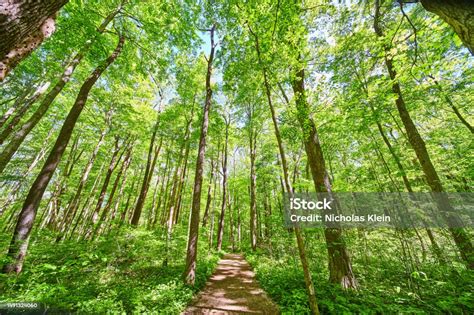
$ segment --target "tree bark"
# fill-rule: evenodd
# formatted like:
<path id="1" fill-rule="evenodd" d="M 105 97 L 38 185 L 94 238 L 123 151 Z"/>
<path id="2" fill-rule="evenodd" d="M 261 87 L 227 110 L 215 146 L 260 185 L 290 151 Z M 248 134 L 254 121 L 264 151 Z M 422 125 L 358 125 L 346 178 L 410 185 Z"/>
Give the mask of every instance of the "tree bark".
<path id="1" fill-rule="evenodd" d="M 82 85 L 74 104 L 65 120 L 55 143 L 43 167 L 31 187 L 21 210 L 9 249 L 7 256 L 11 261 L 6 264 L 3 269 L 3 273 L 21 272 L 23 262 L 27 252 L 29 238 L 38 208 L 44 193 L 58 165 L 70 139 L 76 123 L 87 101 L 90 91 L 96 82 L 109 65 L 115 61 L 123 47 L 125 37 L 121 36 L 117 46 L 111 55 L 92 72 Z"/>
<path id="2" fill-rule="evenodd" d="M 428 11 L 437 15 L 452 27 L 454 31 L 460 38 L 466 47 L 468 48 L 472 55 L 474 55 L 474 3 L 470 0 L 421 0 L 423 7 Z"/>
<path id="3" fill-rule="evenodd" d="M 211 48 L 209 58 L 207 58 L 206 89 L 206 95 L 203 113 L 201 131 L 196 164 L 196 168 L 192 201 L 191 217 L 189 227 L 189 234 L 187 248 L 186 265 L 185 270 L 183 275 L 185 284 L 194 285 L 196 273 L 196 263 L 199 231 L 201 194 L 206 146 L 206 141 L 208 130 L 210 106 L 211 108 L 212 95 L 211 78 L 215 49 L 214 36 L 215 26 L 214 24 L 210 30 L 210 42 Z"/>
<path id="4" fill-rule="evenodd" d="M 67 0 L 53 0 L 37 1 L 15 0 L 13 1 L 2 1 L 0 8 L 0 34 L 2 34 L 2 40 L 0 43 L 0 83 L 4 79 L 9 72 L 23 59 L 26 57 L 42 43 L 44 39 L 49 37 L 55 32 L 55 21 L 56 15 L 60 8 L 67 3 Z"/>

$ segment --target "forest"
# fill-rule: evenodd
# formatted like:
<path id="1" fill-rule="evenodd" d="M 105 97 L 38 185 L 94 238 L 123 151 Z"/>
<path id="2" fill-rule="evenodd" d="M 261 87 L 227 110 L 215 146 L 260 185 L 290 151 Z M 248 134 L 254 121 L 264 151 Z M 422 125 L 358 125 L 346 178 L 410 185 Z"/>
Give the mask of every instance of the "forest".
<path id="1" fill-rule="evenodd" d="M 376 314 L 393 313 L 474 314 L 474 194 L 474 117 L 474 4 L 469 0 L 272 0 L 34 0 L 0 1 L 0 314 Z M 437 194 L 436 207 L 455 211 L 448 196 L 462 193 L 470 198 L 471 222 L 445 217 L 446 226 L 421 225 L 406 227 L 285 226 L 286 200 L 300 193 L 360 193 Z"/>

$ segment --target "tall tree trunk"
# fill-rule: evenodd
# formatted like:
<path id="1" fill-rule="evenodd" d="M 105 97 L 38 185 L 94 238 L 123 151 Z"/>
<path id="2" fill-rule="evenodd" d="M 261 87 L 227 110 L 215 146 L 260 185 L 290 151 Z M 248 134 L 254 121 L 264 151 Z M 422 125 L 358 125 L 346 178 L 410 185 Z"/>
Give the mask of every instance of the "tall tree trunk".
<path id="1" fill-rule="evenodd" d="M 87 211 L 90 207 L 92 205 L 93 199 L 96 193 L 96 189 L 97 185 L 101 182 L 102 171 L 105 166 L 105 160 L 101 165 L 97 174 L 99 175 L 95 179 L 91 188 L 86 198 L 78 216 L 77 217 L 76 222 L 72 221 L 72 229 L 65 230 L 69 236 L 68 239 L 72 239 L 72 238 L 78 227 L 79 227 L 79 232 L 76 234 L 81 235 L 82 231 L 85 230 L 86 226 L 88 222 L 87 219 L 89 216 L 87 213 Z M 79 209 L 79 203 L 78 206 Z"/>
<path id="2" fill-rule="evenodd" d="M 60 161 L 69 141 L 75 125 L 87 101 L 90 91 L 103 72 L 116 60 L 123 47 L 125 37 L 121 36 L 117 46 L 111 55 L 94 70 L 85 81 L 81 87 L 74 104 L 65 120 L 55 143 L 43 167 L 31 187 L 21 210 L 9 249 L 7 256 L 11 261 L 6 264 L 3 269 L 3 273 L 21 272 L 23 262 L 27 252 L 28 242 L 38 208 L 44 193 Z"/>
<path id="3" fill-rule="evenodd" d="M 468 49 L 474 56 L 474 6 L 471 0 L 421 0 L 423 7 L 428 11 L 437 15 L 452 27 L 454 31 L 460 38 Z"/>
<path id="4" fill-rule="evenodd" d="M 176 210 L 174 214 L 174 224 L 177 224 L 180 216 L 183 197 L 184 194 L 186 189 L 186 181 L 188 173 L 187 174 L 188 168 L 188 161 L 190 149 L 191 142 L 192 141 L 188 140 L 186 146 L 186 148 L 184 156 L 184 166 L 183 170 L 180 175 L 180 179 L 178 189 L 177 196 L 178 196 L 175 207 Z"/>
<path id="5" fill-rule="evenodd" d="M 1 5 L 0 18 L 0 34 L 2 34 L 2 40 L 0 43 L 0 83 L 7 75 L 20 61 L 26 57 L 42 43 L 44 39 L 49 37 L 55 32 L 55 20 L 57 13 L 62 6 L 67 3 L 67 0 L 54 0 L 36 1 L 17 0 L 13 1 L 3 1 Z"/>
<path id="6" fill-rule="evenodd" d="M 288 166 L 279 128 L 275 110 L 272 102 L 270 85 L 268 81 L 266 68 L 262 60 L 259 41 L 257 34 L 253 32 L 249 25 L 249 30 L 254 37 L 258 60 L 262 70 L 264 81 L 265 92 L 271 114 L 274 130 L 278 145 L 280 155 L 281 165 L 283 173 L 284 187 L 283 191 L 286 191 L 291 197 L 293 194 L 293 189 L 290 182 L 288 170 Z M 306 255 L 306 251 L 303 236 L 299 227 L 294 227 L 294 231 L 296 238 L 300 260 L 302 265 L 306 288 L 308 295 L 308 300 L 312 314 L 319 314 L 319 310 L 316 295 L 308 262 Z"/>
<path id="7" fill-rule="evenodd" d="M 227 201 L 227 180 L 228 176 L 227 172 L 228 152 L 228 141 L 229 133 L 230 117 L 224 117 L 225 122 L 226 126 L 225 133 L 225 139 L 223 151 L 222 172 L 223 176 L 222 187 L 222 196 L 221 209 L 218 226 L 217 243 L 217 249 L 219 252 L 222 248 L 222 245 L 224 233 L 225 216 Z"/>
<path id="8" fill-rule="evenodd" d="M 206 206 L 204 214 L 202 221 L 202 227 L 205 227 L 207 224 L 211 202 L 212 200 L 212 186 L 215 174 L 215 163 L 214 159 L 211 159 L 211 165 L 209 182 L 208 187 Z"/>
<path id="9" fill-rule="evenodd" d="M 101 215 L 94 229 L 91 239 L 93 239 L 101 233 L 102 227 L 104 225 L 107 223 L 107 216 L 114 200 L 114 197 L 121 179 L 129 164 L 132 150 L 132 146 L 130 141 L 130 143 L 126 144 L 126 149 L 123 149 L 126 151 L 124 159 L 115 179 L 111 190 L 108 196 L 106 205 L 105 205 Z M 121 158 L 121 157 L 119 157 L 116 164 L 117 166 Z"/>
<path id="10" fill-rule="evenodd" d="M 127 172 L 129 168 L 132 158 L 132 154 L 133 148 L 131 148 L 130 154 L 129 154 L 124 163 L 125 163 L 124 167 L 122 180 L 120 186 L 119 192 L 116 200 L 114 206 L 110 221 L 109 222 L 109 231 L 112 223 L 115 218 L 116 218 L 122 198 L 124 194 L 124 190 L 127 183 L 128 175 L 127 177 Z M 133 145 L 133 140 L 132 143 Z"/>
<path id="11" fill-rule="evenodd" d="M 48 228 L 52 230 L 57 231 L 57 226 L 58 218 L 60 213 L 61 205 L 61 197 L 66 187 L 67 182 L 73 170 L 84 151 L 84 149 L 79 151 L 78 149 L 79 141 L 79 135 L 76 135 L 70 148 L 70 151 L 62 172 L 61 176 L 57 176 L 56 187 L 54 190 L 50 201 L 52 210 L 50 219 L 43 223 L 47 224 Z"/>
<path id="12" fill-rule="evenodd" d="M 295 73 L 295 77 L 292 83 L 297 109 L 297 116 L 303 132 L 305 149 L 313 180 L 316 192 L 328 193 L 332 193 L 332 186 L 326 168 L 325 161 L 316 127 L 310 113 L 310 109 L 306 99 L 304 83 L 304 69 L 300 69 Z M 330 277 L 331 282 L 340 284 L 344 288 L 357 288 L 357 282 L 352 270 L 352 266 L 349 254 L 343 237 L 341 228 L 325 228 L 324 233 L 326 241 L 328 254 Z"/>
<path id="13" fill-rule="evenodd" d="M 178 221 L 174 218 L 177 217 L 177 204 L 178 190 L 180 189 L 181 179 L 181 174 L 184 173 L 185 166 L 187 163 L 187 153 L 186 155 L 187 145 L 190 137 L 191 129 L 191 124 L 193 119 L 194 109 L 194 103 L 193 105 L 191 116 L 187 123 L 184 136 L 183 141 L 179 150 L 179 154 L 177 164 L 175 171 L 173 175 L 173 184 L 171 193 L 167 208 L 170 209 L 169 215 L 172 215 L 170 219 L 171 221 L 171 226 L 168 227 L 170 233 L 169 237 L 171 237 L 172 230 L 173 224 Z M 184 157 L 186 159 L 183 161 Z"/>
<path id="14" fill-rule="evenodd" d="M 99 218 L 99 214 L 102 208 L 103 202 L 105 198 L 108 188 L 109 183 L 111 179 L 113 173 L 119 163 L 121 156 L 119 158 L 119 152 L 121 151 L 120 140 L 118 137 L 116 137 L 114 147 L 107 171 L 98 197 L 97 202 L 91 217 L 92 223 L 93 225 L 97 224 Z M 92 233 L 92 230 L 88 231 Z"/>
<path id="15" fill-rule="evenodd" d="M 131 222 L 132 226 L 137 226 L 139 222 L 142 211 L 146 198 L 153 174 L 154 168 L 154 164 L 156 161 L 162 143 L 161 140 L 159 146 L 155 148 L 155 145 L 160 118 L 160 113 L 157 114 L 157 119 L 155 124 L 150 142 L 147 159 L 147 163 L 145 169 L 144 177 L 141 188 L 137 203 L 135 208 Z"/>
<path id="16" fill-rule="evenodd" d="M 2 173 L 6 166 L 27 136 L 43 117 L 57 96 L 69 81 L 77 66 L 86 54 L 97 37 L 104 32 L 107 26 L 120 11 L 121 9 L 121 4 L 117 9 L 110 13 L 103 21 L 97 30 L 98 33 L 96 37 L 92 40 L 87 41 L 79 52 L 72 57 L 58 81 L 54 86 L 45 96 L 30 118 L 11 136 L 11 140 L 3 149 L 0 155 L 0 173 Z"/>
<path id="17" fill-rule="evenodd" d="M 436 193 L 435 200 L 441 213 L 443 214 L 447 223 L 450 227 L 449 230 L 457 246 L 462 258 L 465 262 L 468 268 L 474 269 L 474 249 L 468 233 L 463 229 L 458 227 L 463 225 L 459 221 L 460 219 L 455 216 L 454 210 L 447 197 L 444 193 L 445 191 L 437 172 L 432 162 L 424 141 L 421 136 L 406 107 L 400 85 L 397 80 L 397 73 L 393 64 L 393 61 L 389 54 L 390 46 L 384 45 L 384 60 L 389 76 L 392 81 L 392 91 L 397 97 L 395 101 L 396 106 L 408 137 L 409 143 L 414 150 L 426 178 L 428 184 L 433 192 Z M 374 29 L 377 36 L 383 38 L 384 34 L 380 25 L 380 5 L 379 0 L 375 0 L 375 4 Z"/>
<path id="18" fill-rule="evenodd" d="M 256 171 L 255 167 L 256 153 L 256 132 L 254 131 L 253 112 L 253 107 L 248 110 L 249 136 L 250 165 L 250 230 L 250 237 L 252 250 L 255 251 L 257 246 L 257 214 L 256 191 Z"/>
<path id="19" fill-rule="evenodd" d="M 110 112 L 106 114 L 106 126 L 101 133 L 98 141 L 94 148 L 92 153 L 84 169 L 78 186 L 75 190 L 74 195 L 65 212 L 65 216 L 60 226 L 59 230 L 60 234 L 57 238 L 57 241 L 61 240 L 64 236 L 60 233 L 66 229 L 74 219 L 80 202 L 80 198 L 85 185 L 88 179 L 94 163 L 100 148 L 104 142 L 104 139 L 108 131 L 111 121 Z"/>
<path id="20" fill-rule="evenodd" d="M 197 157 L 192 202 L 192 207 L 189 228 L 189 234 L 187 248 L 186 265 L 185 270 L 183 275 L 185 284 L 194 285 L 196 273 L 196 264 L 198 241 L 199 231 L 201 194 L 206 146 L 206 140 L 208 131 L 209 115 L 212 98 L 211 77 L 215 50 L 214 36 L 215 26 L 214 24 L 210 30 L 210 42 L 211 48 L 209 58 L 207 58 L 206 89 L 206 97 L 204 106 L 200 138 Z"/>

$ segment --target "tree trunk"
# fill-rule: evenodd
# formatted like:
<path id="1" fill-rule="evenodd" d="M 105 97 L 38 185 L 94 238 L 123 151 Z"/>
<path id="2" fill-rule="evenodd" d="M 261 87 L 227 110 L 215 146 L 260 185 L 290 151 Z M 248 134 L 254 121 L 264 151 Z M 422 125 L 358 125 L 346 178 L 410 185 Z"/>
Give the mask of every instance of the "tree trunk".
<path id="1" fill-rule="evenodd" d="M 264 85 L 268 103 L 271 114 L 274 130 L 278 145 L 284 182 L 284 189 L 291 197 L 293 194 L 293 189 L 291 185 L 288 173 L 288 167 L 286 157 L 274 107 L 272 102 L 270 85 L 269 85 L 267 77 L 267 71 L 262 61 L 259 42 L 257 34 L 253 32 L 249 25 L 249 30 L 254 37 L 258 60 L 261 67 L 264 80 Z M 296 237 L 299 255 L 303 270 L 306 288 L 308 295 L 308 300 L 312 314 L 319 314 L 319 310 L 317 300 L 310 270 L 306 255 L 306 251 L 303 236 L 299 227 L 294 227 L 294 232 Z"/>
<path id="2" fill-rule="evenodd" d="M 84 169 L 78 186 L 75 191 L 75 193 L 65 212 L 65 216 L 63 220 L 59 229 L 60 234 L 57 239 L 57 241 L 61 240 L 64 237 L 61 233 L 67 228 L 74 219 L 80 202 L 80 198 L 83 190 L 93 166 L 100 148 L 104 142 L 104 139 L 108 131 L 110 123 L 110 117 L 108 112 L 106 118 L 106 122 L 107 126 L 103 129 L 101 133 L 98 141 Z"/>
<path id="3" fill-rule="evenodd" d="M 437 15 L 452 27 L 455 32 L 469 50 L 474 56 L 474 6 L 471 0 L 421 0 L 423 7 L 428 11 Z"/>
<path id="4" fill-rule="evenodd" d="M 256 132 L 254 132 L 253 121 L 253 110 L 252 108 L 248 110 L 249 128 L 249 139 L 250 161 L 250 237 L 252 250 L 255 251 L 257 246 L 257 214 L 256 191 L 256 172 L 255 168 L 256 152 Z"/>
<path id="5" fill-rule="evenodd" d="M 20 61 L 26 57 L 42 43 L 44 39 L 50 37 L 55 30 L 55 22 L 56 14 L 63 5 L 67 3 L 67 0 L 54 0 L 36 1 L 17 0 L 13 1 L 3 1 L 0 7 L 0 34 L 2 34 L 2 40 L 0 43 L 0 83 L 7 75 Z"/>
<path id="6" fill-rule="evenodd" d="M 313 180 L 316 192 L 323 192 L 332 193 L 331 183 L 327 173 L 325 162 L 317 131 L 315 124 L 310 115 L 310 109 L 306 99 L 304 83 L 304 69 L 301 69 L 295 73 L 295 78 L 292 83 L 294 92 L 297 110 L 297 116 L 303 132 L 305 149 Z M 352 270 L 351 261 L 346 247 L 341 228 L 325 228 L 324 233 L 326 240 L 328 254 L 330 277 L 331 282 L 340 284 L 344 288 L 357 288 L 357 282 Z"/>
<path id="7" fill-rule="evenodd" d="M 186 265 L 185 270 L 183 275 L 185 284 L 194 285 L 196 273 L 196 264 L 198 240 L 199 231 L 201 194 L 206 146 L 206 140 L 208 131 L 209 115 L 211 105 L 212 97 L 211 79 L 215 48 L 214 39 L 215 24 L 210 30 L 210 42 L 211 48 L 209 57 L 207 60 L 206 87 L 206 97 L 203 112 L 201 131 L 196 164 L 196 168 L 192 201 L 192 207 L 189 228 L 189 234 L 187 248 Z"/>
<path id="8" fill-rule="evenodd" d="M 186 187 L 185 184 L 188 173 L 187 174 L 188 166 L 188 161 L 191 142 L 192 141 L 188 140 L 186 146 L 186 148 L 184 156 L 184 167 L 182 172 L 180 175 L 180 179 L 179 183 L 177 196 L 178 196 L 175 207 L 176 210 L 174 214 L 174 224 L 178 223 L 181 207 L 182 202 Z"/>
<path id="9" fill-rule="evenodd" d="M 83 58 L 95 40 L 95 39 L 87 41 L 79 52 L 71 58 L 71 60 L 66 67 L 59 80 L 51 90 L 45 96 L 31 117 L 13 134 L 9 143 L 4 148 L 0 156 L 0 172 L 1 174 L 9 162 L 24 140 L 45 114 L 56 97 L 63 89 L 73 74 L 77 66 Z M 98 34 L 102 34 L 105 30 L 108 24 L 112 21 L 116 14 L 121 11 L 121 5 L 118 8 L 107 16 L 97 30 Z"/>
<path id="10" fill-rule="evenodd" d="M 139 222 L 142 211 L 146 198 L 153 173 L 154 169 L 154 165 L 156 162 L 157 157 L 161 148 L 162 140 L 157 148 L 155 148 L 155 143 L 159 124 L 160 114 L 158 113 L 157 119 L 154 127 L 152 136 L 150 142 L 148 153 L 147 162 L 141 189 L 131 222 L 132 226 L 137 226 Z"/>
<path id="11" fill-rule="evenodd" d="M 215 174 L 215 163 L 214 159 L 211 159 L 211 166 L 209 182 L 208 187 L 207 197 L 206 206 L 204 214 L 202 221 L 202 227 L 205 227 L 207 224 L 211 202 L 212 200 L 212 187 L 213 181 Z"/>
<path id="12" fill-rule="evenodd" d="M 391 48 L 385 44 L 384 49 L 385 53 L 384 57 L 385 63 L 389 76 L 392 81 L 392 91 L 397 97 L 395 101 L 396 106 L 408 137 L 408 140 L 415 153 L 424 173 L 428 184 L 433 192 L 436 193 L 435 198 L 439 210 L 444 214 L 446 222 L 450 226 L 449 230 L 460 252 L 462 258 L 465 262 L 468 268 L 474 269 L 474 249 L 468 234 L 463 228 L 453 228 L 461 226 L 456 216 L 452 215 L 454 210 L 447 197 L 444 193 L 445 191 L 437 172 L 432 162 L 424 141 L 419 133 L 417 128 L 408 111 L 402 94 L 400 85 L 397 80 L 397 73 L 393 64 L 393 61 L 388 52 Z M 375 0 L 374 30 L 378 37 L 385 37 L 380 25 L 380 7 L 379 0 Z"/>
<path id="13" fill-rule="evenodd" d="M 9 249 L 7 256 L 11 261 L 6 264 L 3 269 L 3 273 L 21 272 L 24 259 L 27 251 L 29 236 L 31 232 L 36 214 L 43 195 L 58 165 L 70 139 L 75 125 L 87 101 L 90 91 L 95 83 L 110 64 L 114 62 L 121 51 L 124 43 L 125 37 L 121 36 L 117 46 L 111 55 L 92 72 L 82 85 L 74 104 L 65 120 L 55 143 L 43 167 L 31 187 L 21 210 Z"/>
<path id="14" fill-rule="evenodd" d="M 119 158 L 119 153 L 121 149 L 120 143 L 120 139 L 116 136 L 114 147 L 107 171 L 99 195 L 97 202 L 91 217 L 92 221 L 92 225 L 97 224 L 99 218 L 99 214 L 102 208 L 103 202 L 105 198 L 110 180 L 114 171 L 119 163 L 121 156 Z M 92 232 L 92 228 L 88 231 Z"/>
<path id="15" fill-rule="evenodd" d="M 114 200 L 115 193 L 121 180 L 122 176 L 126 171 L 130 162 L 131 153 L 132 151 L 132 146 L 130 142 L 126 148 L 126 153 L 124 159 L 120 168 L 117 174 L 111 190 L 108 196 L 106 205 L 105 205 L 99 220 L 97 223 L 92 235 L 91 240 L 101 233 L 102 227 L 104 225 L 107 223 L 107 216 Z M 119 157 L 116 164 L 117 166 L 121 158 L 121 157 Z"/>
<path id="16" fill-rule="evenodd" d="M 222 248 L 222 245 L 224 233 L 225 216 L 227 201 L 227 180 L 228 176 L 227 172 L 228 152 L 228 142 L 229 132 L 230 118 L 224 117 L 226 125 L 225 134 L 225 141 L 223 150 L 222 173 L 223 177 L 222 188 L 222 196 L 221 209 L 218 226 L 217 241 L 217 249 L 219 252 Z"/>

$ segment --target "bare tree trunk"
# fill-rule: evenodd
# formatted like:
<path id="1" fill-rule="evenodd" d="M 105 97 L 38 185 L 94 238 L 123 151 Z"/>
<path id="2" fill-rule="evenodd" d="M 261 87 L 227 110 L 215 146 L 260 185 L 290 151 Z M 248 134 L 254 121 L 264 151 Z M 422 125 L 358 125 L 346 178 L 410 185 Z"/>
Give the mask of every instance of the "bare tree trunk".
<path id="1" fill-rule="evenodd" d="M 117 46 L 111 55 L 94 70 L 85 81 L 81 87 L 75 102 L 64 122 L 55 144 L 52 149 L 41 171 L 32 185 L 21 210 L 7 256 L 11 260 L 3 268 L 3 273 L 21 272 L 23 262 L 27 252 L 28 242 L 38 208 L 44 193 L 60 161 L 69 141 L 75 125 L 87 101 L 90 91 L 101 75 L 116 59 L 121 51 L 124 43 L 125 37 L 121 36 Z"/>
<path id="2" fill-rule="evenodd" d="M 223 152 L 222 171 L 223 176 L 222 189 L 222 197 L 221 210 L 219 220 L 217 238 L 217 249 L 219 252 L 222 248 L 222 245 L 224 233 L 225 216 L 227 200 L 227 172 L 228 150 L 228 142 L 229 132 L 230 118 L 224 117 L 225 122 L 226 126 L 225 133 L 225 139 Z"/>
<path id="3" fill-rule="evenodd" d="M 188 166 L 188 161 L 191 142 L 192 141 L 188 140 L 186 146 L 186 148 L 184 156 L 184 166 L 183 170 L 180 175 L 180 179 L 179 183 L 177 196 L 178 196 L 175 207 L 176 211 L 174 213 L 174 224 L 177 224 L 180 216 L 181 211 L 181 206 L 183 198 L 186 188 L 186 186 L 185 186 L 188 173 L 187 174 Z"/>
<path id="4" fill-rule="evenodd" d="M 106 205 L 105 205 L 99 220 L 96 225 L 93 232 L 91 239 L 100 234 L 102 229 L 102 226 L 107 224 L 107 216 L 114 200 L 115 193 L 121 180 L 122 176 L 128 167 L 130 160 L 132 149 L 132 142 L 129 142 L 124 150 L 126 151 L 124 159 L 120 168 L 116 176 L 114 183 L 110 192 L 108 198 Z M 121 158 L 121 157 L 119 157 L 116 164 L 117 166 Z"/>
<path id="5" fill-rule="evenodd" d="M 84 150 L 78 151 L 79 139 L 79 135 L 76 135 L 70 148 L 70 151 L 63 170 L 61 175 L 57 177 L 56 186 L 51 197 L 50 201 L 52 212 L 51 210 L 51 215 L 49 218 L 42 226 L 47 225 L 49 229 L 56 231 L 57 227 L 58 218 L 60 214 L 61 204 L 61 197 L 63 192 L 66 188 L 66 183 L 72 172 L 75 165 L 82 155 Z"/>
<path id="6" fill-rule="evenodd" d="M 132 154 L 133 148 L 131 148 L 130 154 L 129 154 L 124 163 L 125 163 L 123 173 L 124 174 L 122 180 L 117 198 L 115 202 L 113 210 L 110 221 L 109 222 L 109 231 L 111 228 L 111 226 L 118 213 L 119 208 L 122 198 L 124 194 L 124 190 L 128 179 L 127 172 L 129 168 L 132 158 Z"/>
<path id="7" fill-rule="evenodd" d="M 192 203 L 192 207 L 189 228 L 189 235 L 187 247 L 186 265 L 185 270 L 183 275 L 185 284 L 194 285 L 196 273 L 196 264 L 198 241 L 199 232 L 201 192 L 202 187 L 203 173 L 206 145 L 206 140 L 208 131 L 209 115 L 211 105 L 212 97 L 211 79 L 215 48 L 214 38 L 215 24 L 210 30 L 210 39 L 211 49 L 209 57 L 207 60 L 206 87 L 206 97 L 203 111 L 203 115 L 196 167 Z"/>
<path id="8" fill-rule="evenodd" d="M 95 179 L 91 188 L 86 198 L 78 216 L 75 222 L 73 220 L 71 221 L 72 229 L 66 229 L 64 233 L 69 235 L 68 239 L 70 240 L 76 231 L 79 226 L 80 232 L 86 228 L 82 228 L 87 224 L 86 218 L 88 218 L 87 210 L 93 202 L 93 197 L 96 192 L 96 188 L 99 182 L 101 182 L 102 171 L 105 165 L 105 160 L 99 168 L 98 175 Z M 78 209 L 79 209 L 79 204 L 77 205 Z M 65 238 L 65 236 L 62 237 Z"/>
<path id="9" fill-rule="evenodd" d="M 2 40 L 0 43 L 0 83 L 7 75 L 20 61 L 26 57 L 42 43 L 44 39 L 49 37 L 55 32 L 55 22 L 56 14 L 63 5 L 67 3 L 67 0 L 52 0 L 36 1 L 17 0 L 13 1 L 3 1 L 0 7 L 0 34 L 2 34 Z"/>

